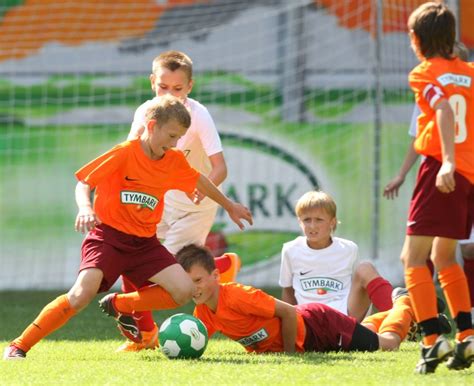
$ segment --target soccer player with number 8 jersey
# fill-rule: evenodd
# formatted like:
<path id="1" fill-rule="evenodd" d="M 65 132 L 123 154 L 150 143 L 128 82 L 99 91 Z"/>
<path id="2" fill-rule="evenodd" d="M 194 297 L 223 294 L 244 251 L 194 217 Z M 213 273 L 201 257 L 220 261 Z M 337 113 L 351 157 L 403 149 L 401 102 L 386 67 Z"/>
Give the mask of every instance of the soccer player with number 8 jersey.
<path id="1" fill-rule="evenodd" d="M 416 151 L 426 157 L 420 167 L 410 206 L 407 225 L 407 234 L 401 256 L 405 266 L 405 279 L 417 320 L 423 331 L 423 343 L 420 360 L 415 371 L 421 373 L 433 373 L 440 362 L 448 359 L 448 368 L 457 370 L 469 367 L 474 359 L 474 332 L 471 319 L 468 286 L 464 272 L 454 259 L 457 240 L 468 238 L 471 229 L 474 206 L 474 135 L 472 110 L 474 106 L 474 64 L 464 62 L 452 54 L 455 40 L 455 19 L 453 13 L 443 4 L 429 2 L 418 7 L 409 17 L 408 26 L 412 48 L 421 63 L 409 74 L 409 81 L 421 113 L 418 118 L 418 130 L 414 146 Z M 438 277 L 457 327 L 455 349 L 441 334 L 437 316 L 435 287 L 425 260 L 431 248 L 431 258 L 438 272 Z"/>

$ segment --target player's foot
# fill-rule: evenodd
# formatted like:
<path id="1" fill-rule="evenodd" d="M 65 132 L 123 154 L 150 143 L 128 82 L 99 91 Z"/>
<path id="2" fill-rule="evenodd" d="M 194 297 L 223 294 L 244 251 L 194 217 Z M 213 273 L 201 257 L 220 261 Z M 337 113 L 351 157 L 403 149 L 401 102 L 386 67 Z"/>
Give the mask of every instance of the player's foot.
<path id="1" fill-rule="evenodd" d="M 449 335 L 452 331 L 452 327 L 448 318 L 445 314 L 441 313 L 446 308 L 446 304 L 441 298 L 437 297 L 437 305 L 439 313 L 438 316 L 438 320 L 441 334 Z M 413 321 L 408 332 L 406 339 L 408 341 L 419 341 L 421 338 L 421 329 L 419 325 L 414 321 Z M 408 289 L 401 287 L 395 287 L 392 292 L 392 302 L 394 302 L 399 298 L 403 296 L 408 296 Z"/>
<path id="2" fill-rule="evenodd" d="M 3 357 L 4 360 L 21 360 L 26 359 L 26 352 L 15 346 L 15 345 L 11 344 L 4 350 Z"/>
<path id="3" fill-rule="evenodd" d="M 133 317 L 133 315 L 129 314 L 120 313 L 115 307 L 114 302 L 117 293 L 112 293 L 103 297 L 99 302 L 99 306 L 102 310 L 105 313 L 109 316 L 111 316 L 116 320 L 118 324 L 118 328 L 122 335 L 128 339 L 136 343 L 140 343 L 142 340 L 142 336 L 137 324 Z"/>
<path id="4" fill-rule="evenodd" d="M 227 253 L 215 259 L 221 261 L 220 266 L 220 276 L 219 283 L 236 282 L 237 275 L 240 270 L 241 266 L 241 262 L 240 258 L 237 254 L 233 253 Z"/>
<path id="5" fill-rule="evenodd" d="M 461 342 L 457 342 L 454 351 L 454 355 L 447 363 L 447 367 L 452 370 L 460 370 L 464 369 L 469 368 L 474 360 L 474 336 L 470 336 Z"/>
<path id="6" fill-rule="evenodd" d="M 437 339 L 434 345 L 427 347 L 421 344 L 421 357 L 415 368 L 415 372 L 421 374 L 433 373 L 436 369 L 439 364 L 440 363 L 448 359 L 453 353 L 453 349 L 448 340 L 444 336 L 440 335 Z"/>
<path id="7" fill-rule="evenodd" d="M 139 344 L 128 340 L 119 347 L 115 352 L 136 352 L 141 351 L 147 349 L 153 350 L 159 346 L 158 337 L 158 328 L 156 323 L 152 331 L 141 331 L 142 336 L 142 340 Z"/>

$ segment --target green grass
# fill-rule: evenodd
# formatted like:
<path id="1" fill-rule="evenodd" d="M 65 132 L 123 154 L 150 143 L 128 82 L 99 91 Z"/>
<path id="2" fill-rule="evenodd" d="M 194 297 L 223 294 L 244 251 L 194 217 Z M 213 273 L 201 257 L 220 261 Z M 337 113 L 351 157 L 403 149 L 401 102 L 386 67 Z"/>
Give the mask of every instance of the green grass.
<path id="1" fill-rule="evenodd" d="M 201 359 L 192 361 L 168 360 L 158 351 L 150 351 L 133 354 L 118 354 L 114 351 L 122 341 L 111 319 L 104 316 L 94 302 L 88 308 L 31 350 L 26 361 L 0 361 L 0 385 L 50 385 L 54 384 L 97 385 L 152 385 L 207 385 L 211 383 L 217 385 L 329 385 L 472 385 L 474 369 L 451 373 L 442 364 L 434 375 L 422 376 L 413 374 L 413 369 L 418 357 L 418 345 L 414 343 L 403 343 L 399 352 L 351 353 L 308 353 L 301 355 L 270 354 L 266 355 L 248 355 L 238 343 L 219 337 L 211 340 L 206 351 Z M 2 316 L 0 320 L 0 345 L 4 347 L 30 323 L 43 306 L 60 293 L 49 291 L 16 292 L 0 292 L 0 303 L 2 307 Z M 165 317 L 179 311 L 154 314 L 160 323 Z M 193 306 L 189 305 L 178 310 L 190 313 Z"/>

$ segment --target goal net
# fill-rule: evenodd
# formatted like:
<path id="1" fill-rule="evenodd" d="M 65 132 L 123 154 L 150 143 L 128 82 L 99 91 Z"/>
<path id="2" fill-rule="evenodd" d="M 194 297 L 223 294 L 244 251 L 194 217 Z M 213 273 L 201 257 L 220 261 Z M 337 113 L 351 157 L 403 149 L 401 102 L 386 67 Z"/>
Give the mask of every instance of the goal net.
<path id="1" fill-rule="evenodd" d="M 414 102 L 406 81 L 409 70 L 417 63 L 406 36 L 406 17 L 422 0 L 384 0 L 382 13 L 378 13 L 373 0 L 234 0 L 48 1 L 18 0 L 0 4 L 0 178 L 0 289 L 21 288 L 63 288 L 72 285 L 79 265 L 82 235 L 75 233 L 74 171 L 117 143 L 126 139 L 135 108 L 153 95 L 148 80 L 153 58 L 166 49 L 184 50 L 194 61 L 195 85 L 191 96 L 207 106 L 221 134 L 229 172 L 223 189 L 226 194 L 251 208 L 256 224 L 242 233 L 220 211 L 212 233 L 227 242 L 229 251 L 237 252 L 243 259 L 241 282 L 258 285 L 277 285 L 281 245 L 299 235 L 299 227 L 292 210 L 296 201 L 304 192 L 318 187 L 337 199 L 339 224 L 336 235 L 358 243 L 361 259 L 373 260 L 381 273 L 397 283 L 402 279 L 398 257 L 403 240 L 406 214 L 414 176 L 411 172 L 396 201 L 382 199 L 382 188 L 399 169 L 409 142 L 407 131 Z M 377 37 L 377 22 L 382 33 Z"/>

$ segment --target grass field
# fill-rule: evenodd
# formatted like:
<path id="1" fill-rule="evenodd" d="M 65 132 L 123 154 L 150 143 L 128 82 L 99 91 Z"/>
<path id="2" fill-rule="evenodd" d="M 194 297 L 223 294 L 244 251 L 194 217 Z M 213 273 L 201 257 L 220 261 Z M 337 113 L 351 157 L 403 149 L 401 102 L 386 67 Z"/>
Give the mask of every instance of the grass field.
<path id="1" fill-rule="evenodd" d="M 449 372 L 443 364 L 434 375 L 421 376 L 413 374 L 413 369 L 418 357 L 418 345 L 414 343 L 403 343 L 399 352 L 307 354 L 301 355 L 247 355 L 240 345 L 225 338 L 212 339 L 202 358 L 194 361 L 168 360 L 158 351 L 149 351 L 136 354 L 118 354 L 113 351 L 122 341 L 111 318 L 104 317 L 94 301 L 85 311 L 31 350 L 26 361 L 0 361 L 0 385 L 54 385 L 58 384 L 93 385 L 130 385 L 134 384 L 179 385 L 278 385 L 435 385 L 473 385 L 474 368 L 458 372 Z M 60 293 L 51 291 L 17 292 L 0 292 L 0 303 L 2 307 L 2 315 L 0 319 L 0 345 L 5 348 L 9 340 L 17 336 L 45 304 Z M 160 322 L 169 315 L 178 311 L 156 314 L 156 320 Z M 192 311 L 192 305 L 179 309 L 188 313 Z"/>

